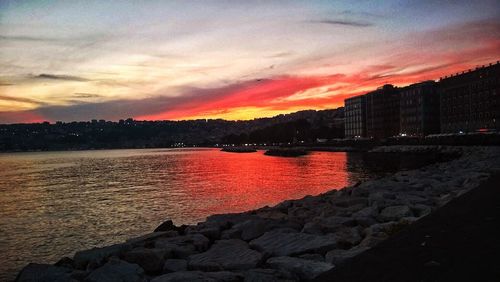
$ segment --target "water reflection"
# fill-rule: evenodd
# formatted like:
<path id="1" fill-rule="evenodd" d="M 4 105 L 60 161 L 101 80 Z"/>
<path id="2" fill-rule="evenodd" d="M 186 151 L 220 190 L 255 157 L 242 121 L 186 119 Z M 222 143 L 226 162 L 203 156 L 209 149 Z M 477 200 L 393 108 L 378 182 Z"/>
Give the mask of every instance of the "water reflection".
<path id="1" fill-rule="evenodd" d="M 0 280 L 9 278 L 28 261 L 52 262 L 64 255 L 71 255 L 73 251 L 122 241 L 130 237 L 150 231 L 165 219 L 172 219 L 176 224 L 195 223 L 214 213 L 236 212 L 274 204 L 286 199 L 318 194 L 331 189 L 340 188 L 364 179 L 375 177 L 400 165 L 399 161 L 389 162 L 389 167 L 384 167 L 361 154 L 316 152 L 300 158 L 265 157 L 262 152 L 247 154 L 224 153 L 211 149 L 186 150 L 123 150 L 0 154 L 0 252 L 3 258 L 0 264 Z"/>

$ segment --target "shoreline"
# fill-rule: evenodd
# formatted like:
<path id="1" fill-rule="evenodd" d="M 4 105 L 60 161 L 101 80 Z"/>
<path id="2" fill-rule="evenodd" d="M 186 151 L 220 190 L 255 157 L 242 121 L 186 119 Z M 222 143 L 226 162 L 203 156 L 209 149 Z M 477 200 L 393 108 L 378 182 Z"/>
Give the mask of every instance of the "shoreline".
<path id="1" fill-rule="evenodd" d="M 411 282 L 434 281 L 497 281 L 500 276 L 500 270 L 497 263 L 500 246 L 498 242 L 500 218 L 498 183 L 500 183 L 500 172 L 496 172 L 488 180 L 439 209 L 366 252 L 346 261 L 330 271 L 321 275 L 314 281 L 321 282 L 333 281 L 338 282 L 378 281 L 391 282 L 407 281 Z"/>
<path id="2" fill-rule="evenodd" d="M 102 281 L 113 276 L 118 281 L 125 276 L 135 281 L 150 279 L 155 282 L 206 279 L 216 281 L 241 281 L 245 279 L 287 279 L 292 281 L 311 280 L 345 260 L 373 247 L 401 229 L 475 187 L 495 170 L 499 170 L 500 152 L 499 147 L 452 147 L 453 151 L 461 151 L 463 156 L 447 162 L 432 164 L 416 170 L 401 171 L 389 176 L 337 190 L 330 191 L 317 196 L 307 196 L 301 199 L 285 201 L 273 207 L 266 207 L 242 213 L 209 216 L 206 221 L 194 225 L 177 227 L 167 221 L 155 232 L 116 245 L 77 252 L 73 259 L 64 258 L 54 265 L 30 264 L 21 271 L 16 281 L 34 281 L 33 277 L 46 277 L 49 281 L 57 279 L 64 281 Z M 407 146 L 394 147 L 382 147 L 378 150 L 384 154 L 392 150 L 408 153 Z M 415 153 L 429 153 L 429 147 L 413 148 Z M 439 147 L 439 152 L 446 152 L 451 147 Z"/>

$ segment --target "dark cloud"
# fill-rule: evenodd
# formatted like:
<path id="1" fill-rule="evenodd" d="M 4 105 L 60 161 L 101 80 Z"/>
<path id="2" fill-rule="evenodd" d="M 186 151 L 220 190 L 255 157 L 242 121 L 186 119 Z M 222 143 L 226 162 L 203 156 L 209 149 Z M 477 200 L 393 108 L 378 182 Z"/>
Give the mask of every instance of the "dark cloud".
<path id="1" fill-rule="evenodd" d="M 55 38 L 45 37 L 33 36 L 13 35 L 14 36 L 8 35 L 0 35 L 0 41 L 21 41 L 40 42 L 51 42 L 58 41 L 61 39 Z"/>
<path id="2" fill-rule="evenodd" d="M 319 20 L 317 21 L 309 21 L 312 23 L 326 24 L 340 26 L 363 27 L 369 27 L 374 25 L 373 23 L 364 21 L 346 20 Z"/>
<path id="3" fill-rule="evenodd" d="M 357 16 L 376 18 L 383 18 L 384 16 L 382 15 L 369 12 L 359 11 L 349 10 L 345 10 L 338 14 L 342 15 Z"/>
<path id="4" fill-rule="evenodd" d="M 34 77 L 36 79 L 56 80 L 73 81 L 89 81 L 89 79 L 84 78 L 76 76 L 67 75 L 63 75 L 45 74 L 41 74 Z"/>

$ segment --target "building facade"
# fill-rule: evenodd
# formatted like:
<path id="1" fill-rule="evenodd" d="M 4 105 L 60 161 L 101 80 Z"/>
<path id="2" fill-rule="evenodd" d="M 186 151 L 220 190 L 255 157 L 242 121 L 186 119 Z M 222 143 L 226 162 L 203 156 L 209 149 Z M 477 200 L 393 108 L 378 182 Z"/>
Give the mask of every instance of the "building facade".
<path id="1" fill-rule="evenodd" d="M 344 117 L 345 115 L 345 138 L 355 138 L 366 137 L 366 98 L 363 94 L 362 96 L 353 97 L 345 100 Z"/>
<path id="2" fill-rule="evenodd" d="M 400 89 L 400 131 L 403 136 L 422 136 L 440 133 L 440 114 L 439 116 L 440 107 L 439 103 L 440 101 L 437 83 L 433 81 L 427 81 L 419 83 L 413 84 Z"/>
<path id="3" fill-rule="evenodd" d="M 372 138 L 381 139 L 400 135 L 400 96 L 399 89 L 391 85 L 387 84 L 373 91 L 366 94 L 366 136 Z"/>
<path id="4" fill-rule="evenodd" d="M 496 63 L 481 67 L 454 75 L 441 78 L 439 82 L 441 123 L 441 133 L 448 133 L 474 132 L 493 131 L 500 131 L 500 65 L 498 61 Z"/>

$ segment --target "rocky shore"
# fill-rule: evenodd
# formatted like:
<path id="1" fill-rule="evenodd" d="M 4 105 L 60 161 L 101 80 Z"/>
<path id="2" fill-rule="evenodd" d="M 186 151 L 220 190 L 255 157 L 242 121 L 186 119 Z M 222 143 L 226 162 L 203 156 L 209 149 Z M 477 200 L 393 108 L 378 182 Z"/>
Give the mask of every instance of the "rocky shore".
<path id="1" fill-rule="evenodd" d="M 493 173 L 500 171 L 500 147 L 446 147 L 432 148 L 428 146 L 419 148 L 399 146 L 374 149 L 380 152 L 424 152 L 430 150 L 445 152 L 451 151 L 462 156 L 448 162 L 433 164 L 416 170 L 402 171 L 387 177 L 354 185 L 338 191 L 334 190 L 317 196 L 308 196 L 302 199 L 285 201 L 273 207 L 266 207 L 246 213 L 214 215 L 194 226 L 175 226 L 170 220 L 163 223 L 154 232 L 116 245 L 77 252 L 73 258 L 64 258 L 55 264 L 29 264 L 18 274 L 17 281 L 151 281 L 155 282 L 178 281 L 310 281 L 345 261 L 373 247 L 390 236 L 447 203 L 454 198 L 476 187 Z"/>

